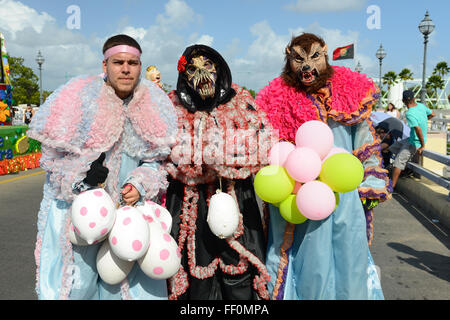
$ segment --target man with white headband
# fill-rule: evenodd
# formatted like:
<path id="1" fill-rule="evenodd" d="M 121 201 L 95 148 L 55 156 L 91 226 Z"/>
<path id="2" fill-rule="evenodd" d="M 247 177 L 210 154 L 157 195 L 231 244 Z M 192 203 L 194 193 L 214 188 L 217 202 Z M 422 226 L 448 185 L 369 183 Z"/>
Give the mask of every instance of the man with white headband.
<path id="1" fill-rule="evenodd" d="M 89 246 L 78 238 L 74 241 L 71 222 L 71 207 L 75 197 L 85 190 L 102 186 L 117 205 L 140 205 L 146 200 L 159 202 L 167 187 L 166 172 L 159 167 L 169 154 L 176 137 L 177 121 L 175 110 L 169 98 L 153 82 L 140 78 L 142 67 L 140 57 L 142 50 L 134 39 L 124 34 L 110 37 L 103 46 L 103 78 L 97 75 L 77 77 L 57 89 L 39 109 L 27 134 L 42 143 L 41 167 L 47 172 L 43 198 L 38 216 L 38 229 L 35 253 L 37 268 L 37 280 L 36 289 L 39 299 L 167 299 L 166 280 L 154 280 L 145 275 L 136 263 L 123 281 L 113 285 L 105 283 L 97 273 L 96 262 L 99 249 L 108 239 Z"/>

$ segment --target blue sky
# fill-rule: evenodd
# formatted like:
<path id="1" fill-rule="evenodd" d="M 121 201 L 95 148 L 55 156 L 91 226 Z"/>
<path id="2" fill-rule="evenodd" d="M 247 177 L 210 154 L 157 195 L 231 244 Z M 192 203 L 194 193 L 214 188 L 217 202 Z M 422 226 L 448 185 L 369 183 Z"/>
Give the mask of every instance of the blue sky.
<path id="1" fill-rule="evenodd" d="M 400 72 L 404 68 L 409 68 L 417 79 L 422 78 L 423 37 L 417 28 L 427 9 L 436 27 L 430 38 L 427 63 L 427 76 L 437 63 L 443 61 L 450 63 L 450 42 L 447 37 L 450 30 L 450 1 L 444 0 L 419 1 L 415 0 L 240 0 L 215 1 L 209 0 L 129 0 L 115 1 L 93 0 L 20 0 L 0 0 L 0 31 L 5 35 L 7 50 L 13 56 L 25 57 L 25 63 L 38 73 L 35 58 L 37 51 L 41 50 L 46 60 L 43 66 L 43 87 L 47 90 L 54 90 L 73 75 L 101 73 L 101 46 L 109 36 L 119 33 L 126 33 L 135 37 L 140 43 L 144 52 L 142 58 L 144 68 L 153 63 L 161 70 L 163 83 L 175 86 L 177 74 L 176 67 L 178 59 L 186 47 L 195 43 L 207 44 L 219 51 L 230 65 L 234 82 L 257 91 L 281 73 L 284 49 L 292 36 L 305 32 L 313 32 L 323 37 L 329 46 L 329 56 L 336 47 L 355 43 L 355 60 L 330 61 L 331 65 L 344 65 L 353 69 L 359 60 L 365 74 L 378 79 L 378 63 L 375 53 L 381 42 L 388 55 L 383 61 L 383 73 L 390 71 Z M 80 28 L 68 29 L 67 22 L 74 12 L 67 13 L 67 8 L 75 4 L 80 10 Z M 372 5 L 378 6 L 380 15 L 379 28 L 369 28 L 368 23 L 375 12 L 366 10 Z"/>

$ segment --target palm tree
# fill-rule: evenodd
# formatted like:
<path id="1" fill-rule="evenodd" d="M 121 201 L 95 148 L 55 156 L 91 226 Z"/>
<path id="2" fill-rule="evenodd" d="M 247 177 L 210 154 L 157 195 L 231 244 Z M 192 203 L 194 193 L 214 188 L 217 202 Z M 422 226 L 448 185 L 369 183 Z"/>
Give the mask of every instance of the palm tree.
<path id="1" fill-rule="evenodd" d="M 444 87 L 444 80 L 442 80 L 441 76 L 437 74 L 433 74 L 433 75 L 429 77 L 426 85 L 427 89 L 433 89 L 436 97 L 436 105 L 437 107 L 438 99 L 438 89 L 441 89 L 441 91 Z"/>
<path id="2" fill-rule="evenodd" d="M 387 90 L 389 91 L 391 86 L 398 82 L 399 76 L 393 71 L 388 71 L 383 77 L 383 84 L 387 84 L 388 85 L 388 89 Z"/>
<path id="3" fill-rule="evenodd" d="M 405 81 L 409 80 L 413 80 L 413 73 L 407 68 L 405 68 L 401 70 L 401 71 L 398 75 L 401 80 Z"/>
<path id="4" fill-rule="evenodd" d="M 441 78 L 445 78 L 446 74 L 450 72 L 450 68 L 447 63 L 448 62 L 442 61 L 437 64 L 433 71 L 433 75 L 436 74 L 441 76 Z"/>

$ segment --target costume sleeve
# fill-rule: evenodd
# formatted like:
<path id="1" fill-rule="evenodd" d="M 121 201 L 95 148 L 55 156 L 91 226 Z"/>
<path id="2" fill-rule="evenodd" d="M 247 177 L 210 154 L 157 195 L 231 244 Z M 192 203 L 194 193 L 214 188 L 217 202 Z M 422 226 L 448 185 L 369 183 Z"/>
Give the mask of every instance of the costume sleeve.
<path id="1" fill-rule="evenodd" d="M 160 162 L 156 161 L 152 161 L 150 162 L 142 162 L 142 164 L 131 172 L 129 176 L 126 180 L 124 184 L 130 183 L 137 188 L 141 196 L 146 200 L 154 200 L 154 198 L 162 194 L 166 190 L 168 185 L 167 178 L 167 173 L 162 166 Z"/>
<path id="2" fill-rule="evenodd" d="M 352 127 L 354 149 L 353 154 L 362 162 L 364 169 L 364 179 L 358 188 L 359 194 L 361 199 L 377 199 L 381 201 L 384 201 L 391 198 L 392 188 L 388 175 L 388 171 L 382 167 L 382 158 L 380 152 L 380 146 L 379 141 L 376 137 L 374 128 L 372 122 L 367 118 Z"/>
<path id="3" fill-rule="evenodd" d="M 90 164 L 98 158 L 99 154 L 95 153 L 84 154 L 80 155 L 50 147 L 46 144 L 42 144 L 42 156 L 40 162 L 40 167 L 48 173 L 48 182 L 57 199 L 63 200 L 71 202 L 78 192 L 75 187 L 80 182 L 86 177 L 86 172 L 90 169 Z"/>

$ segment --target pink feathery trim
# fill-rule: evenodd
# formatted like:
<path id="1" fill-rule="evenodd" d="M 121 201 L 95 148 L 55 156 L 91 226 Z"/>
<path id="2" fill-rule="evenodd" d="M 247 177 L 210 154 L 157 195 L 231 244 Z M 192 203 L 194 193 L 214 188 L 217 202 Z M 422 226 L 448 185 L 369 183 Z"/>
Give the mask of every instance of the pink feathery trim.
<path id="1" fill-rule="evenodd" d="M 95 77 L 91 77 L 82 79 L 69 83 L 60 93 L 52 104 L 50 111 L 50 115 L 47 121 L 46 126 L 43 131 L 43 134 L 54 139 L 58 139 L 60 141 L 68 142 L 73 139 L 76 134 L 78 124 L 82 121 L 81 98 L 78 94 L 86 84 L 90 82 Z M 71 114 L 71 117 L 67 117 L 67 114 Z"/>
<path id="2" fill-rule="evenodd" d="M 133 126 L 137 133 L 142 137 L 149 137 L 153 140 L 156 138 L 163 138 L 166 136 L 168 127 L 166 123 L 161 118 L 161 113 L 157 104 L 157 103 L 150 94 L 148 88 L 143 85 L 139 85 L 134 95 L 134 99 L 130 102 L 128 116 L 133 123 L 138 125 Z M 142 106 L 147 105 L 146 111 L 145 113 L 142 107 Z"/>
<path id="3" fill-rule="evenodd" d="M 98 149 L 102 148 L 106 150 L 111 147 L 114 142 L 117 141 L 123 129 L 123 125 L 125 118 L 124 110 L 122 101 L 115 93 L 113 88 L 106 84 L 101 87 L 100 95 L 97 100 L 98 109 L 94 121 L 91 126 L 90 136 L 86 143 L 86 147 Z"/>
<path id="4" fill-rule="evenodd" d="M 340 66 L 332 66 L 335 71 L 330 80 L 332 85 L 332 109 L 335 110 L 347 113 L 355 112 L 360 106 L 360 102 L 366 97 L 369 90 L 375 91 L 375 87 L 373 82 L 363 74 L 351 71 L 349 68 Z"/>
<path id="5" fill-rule="evenodd" d="M 40 262 L 42 243 L 42 239 L 39 235 L 37 238 L 37 239 L 34 252 L 36 267 L 36 288 L 39 293 L 39 287 L 40 271 L 39 273 L 40 267 Z"/>

